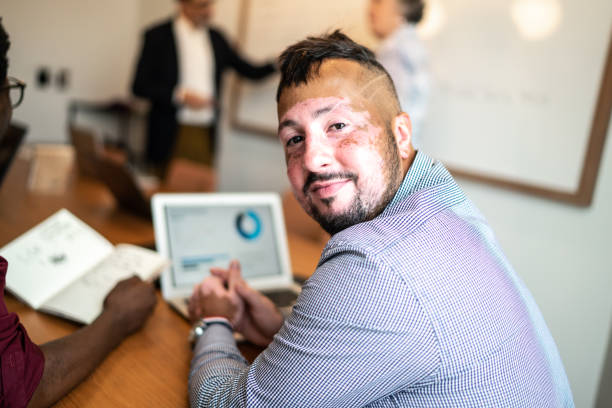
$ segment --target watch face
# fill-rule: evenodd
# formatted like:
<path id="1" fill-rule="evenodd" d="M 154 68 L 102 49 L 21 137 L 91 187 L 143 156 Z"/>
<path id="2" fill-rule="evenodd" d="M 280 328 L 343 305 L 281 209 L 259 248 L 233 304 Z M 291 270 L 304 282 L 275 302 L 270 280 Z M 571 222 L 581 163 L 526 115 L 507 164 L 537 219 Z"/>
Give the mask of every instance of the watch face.
<path id="1" fill-rule="evenodd" d="M 188 339 L 192 344 L 192 346 L 193 346 L 196 340 L 201 336 L 202 336 L 205 330 L 208 325 L 204 320 L 201 320 L 194 324 L 194 325 L 191 329 L 189 334 Z"/>

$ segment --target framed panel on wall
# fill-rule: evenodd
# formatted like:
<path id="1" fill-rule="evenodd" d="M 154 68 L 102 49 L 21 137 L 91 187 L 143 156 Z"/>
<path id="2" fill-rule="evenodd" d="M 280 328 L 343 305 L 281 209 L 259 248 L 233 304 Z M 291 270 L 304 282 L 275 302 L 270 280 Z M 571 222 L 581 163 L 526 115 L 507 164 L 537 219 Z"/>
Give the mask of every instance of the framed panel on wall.
<path id="1" fill-rule="evenodd" d="M 504 2 L 484 0 L 428 0 L 425 19 L 419 27 L 429 51 L 432 79 L 432 94 L 420 140 L 424 151 L 444 162 L 454 175 L 584 207 L 591 204 L 612 107 L 612 5 L 609 0 L 591 0 L 588 7 L 574 0 L 513 0 Z M 277 0 L 242 0 L 239 26 L 239 40 L 242 51 L 251 58 L 264 60 L 277 55 L 288 45 L 303 38 L 339 28 L 357 41 L 374 48 L 376 44 L 369 31 L 367 17 L 368 0 L 296 0 L 289 2 Z M 235 128 L 252 133 L 275 136 L 277 125 L 275 95 L 278 76 L 261 83 L 237 82 L 232 94 L 231 122 Z"/>

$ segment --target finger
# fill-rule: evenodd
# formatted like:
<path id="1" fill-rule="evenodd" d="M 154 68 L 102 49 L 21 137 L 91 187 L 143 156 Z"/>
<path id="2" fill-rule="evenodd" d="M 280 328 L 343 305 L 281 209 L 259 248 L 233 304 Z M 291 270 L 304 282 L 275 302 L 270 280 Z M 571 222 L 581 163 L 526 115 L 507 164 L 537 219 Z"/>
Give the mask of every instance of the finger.
<path id="1" fill-rule="evenodd" d="M 241 268 L 240 263 L 236 260 L 231 260 L 228 272 L 228 288 L 231 293 L 235 292 L 236 286 L 240 284 L 242 280 L 241 273 Z"/>
<path id="2" fill-rule="evenodd" d="M 229 270 L 224 268 L 217 267 L 213 267 L 209 270 L 211 275 L 224 280 L 225 282 L 228 278 L 229 274 Z"/>
<path id="3" fill-rule="evenodd" d="M 224 280 L 215 276 L 208 276 L 203 281 L 202 280 L 200 293 L 210 293 L 211 291 L 215 291 L 219 289 L 220 288 L 225 288 L 225 284 Z"/>

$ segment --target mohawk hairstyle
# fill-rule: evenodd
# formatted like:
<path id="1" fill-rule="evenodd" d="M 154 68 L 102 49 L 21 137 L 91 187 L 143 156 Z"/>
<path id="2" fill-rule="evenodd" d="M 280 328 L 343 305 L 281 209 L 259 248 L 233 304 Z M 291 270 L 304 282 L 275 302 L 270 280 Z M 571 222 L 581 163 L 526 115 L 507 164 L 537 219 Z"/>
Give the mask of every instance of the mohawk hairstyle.
<path id="1" fill-rule="evenodd" d="M 8 62 L 7 53 L 10 46 L 10 43 L 8 35 L 2 25 L 2 20 L 0 17 L 0 81 L 4 82 L 7 78 L 8 66 Z"/>
<path id="2" fill-rule="evenodd" d="M 300 85 L 306 83 L 318 75 L 319 69 L 323 61 L 327 59 L 344 59 L 354 61 L 370 71 L 382 74 L 386 76 L 395 95 L 393 83 L 388 73 L 377 60 L 373 52 L 366 47 L 356 43 L 338 29 L 332 33 L 319 37 L 309 37 L 287 48 L 279 57 L 279 62 L 281 77 L 277 91 L 276 99 L 278 103 L 282 91 L 286 88 Z"/>

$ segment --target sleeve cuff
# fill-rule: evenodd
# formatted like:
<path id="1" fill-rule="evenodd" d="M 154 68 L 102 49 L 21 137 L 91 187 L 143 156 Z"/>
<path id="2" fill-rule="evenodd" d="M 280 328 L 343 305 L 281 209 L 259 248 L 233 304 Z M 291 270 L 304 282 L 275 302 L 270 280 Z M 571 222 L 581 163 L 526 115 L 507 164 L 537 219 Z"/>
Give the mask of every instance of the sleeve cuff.
<path id="1" fill-rule="evenodd" d="M 233 344 L 235 347 L 235 340 L 228 321 L 228 324 L 211 324 L 206 330 L 203 335 L 198 338 L 193 349 L 194 356 L 200 355 L 208 345 L 215 344 Z"/>

